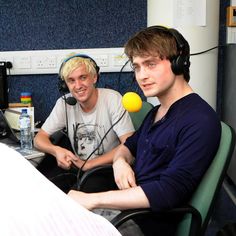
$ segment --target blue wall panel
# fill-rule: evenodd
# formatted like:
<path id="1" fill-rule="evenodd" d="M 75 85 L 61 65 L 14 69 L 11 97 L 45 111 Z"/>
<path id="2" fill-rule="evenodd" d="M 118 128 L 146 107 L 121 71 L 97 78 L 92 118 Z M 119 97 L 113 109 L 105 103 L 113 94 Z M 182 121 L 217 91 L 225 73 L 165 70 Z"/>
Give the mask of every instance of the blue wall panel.
<path id="1" fill-rule="evenodd" d="M 0 0 L 0 20 L 1 24 L 0 31 L 0 51 L 65 49 L 76 48 L 99 48 L 122 47 L 129 37 L 138 30 L 146 26 L 147 18 L 147 4 L 146 0 L 138 0 L 134 1 L 130 0 L 69 0 L 39 0 L 35 1 L 29 0 L 10 0 L 6 1 Z M 19 102 L 21 91 L 31 91 L 33 96 L 33 101 L 35 108 L 35 116 L 36 120 L 43 120 L 47 117 L 53 106 L 56 100 L 60 95 L 57 90 L 57 75 L 26 75 L 24 76 L 9 76 L 8 80 L 9 86 L 9 98 L 10 102 Z M 98 87 L 110 87 L 117 89 L 119 73 L 106 73 L 102 75 Z M 121 75 L 120 92 L 123 93 L 132 81 L 132 76 L 129 72 Z"/>

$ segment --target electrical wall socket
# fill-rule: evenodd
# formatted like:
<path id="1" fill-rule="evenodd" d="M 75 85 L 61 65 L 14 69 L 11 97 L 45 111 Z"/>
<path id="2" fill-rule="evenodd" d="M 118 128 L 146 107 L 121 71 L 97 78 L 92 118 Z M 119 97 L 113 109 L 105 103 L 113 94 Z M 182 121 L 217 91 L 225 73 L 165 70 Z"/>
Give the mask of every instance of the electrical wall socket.
<path id="1" fill-rule="evenodd" d="M 20 56 L 15 58 L 14 59 L 14 64 L 16 68 L 20 68 L 29 69 L 31 68 L 31 57 L 27 56 Z"/>
<path id="2" fill-rule="evenodd" d="M 55 56 L 41 56 L 37 57 L 32 57 L 32 64 L 33 68 L 40 69 L 45 69 L 56 68 L 57 66 L 57 61 Z"/>
<path id="3" fill-rule="evenodd" d="M 104 54 L 105 55 L 97 55 L 92 58 L 96 61 L 96 62 L 99 67 L 108 67 L 109 65 L 109 56 Z"/>
<path id="4" fill-rule="evenodd" d="M 113 63 L 114 65 L 120 67 L 118 66 L 123 66 L 128 60 L 127 56 L 124 54 L 115 54 L 111 57 L 113 58 Z"/>
<path id="5" fill-rule="evenodd" d="M 96 49 L 72 49 L 50 50 L 45 50 L 23 51 L 8 51 L 0 52 L 0 61 L 7 61 L 12 62 L 13 67 L 7 72 L 13 75 L 28 74 L 57 74 L 62 62 L 68 57 L 74 54 L 85 54 L 89 56 L 94 59 L 100 68 L 100 72 L 118 72 L 122 69 L 124 71 L 133 71 L 129 63 L 123 68 L 124 65 L 128 60 L 124 53 L 124 48 L 98 48 Z"/>

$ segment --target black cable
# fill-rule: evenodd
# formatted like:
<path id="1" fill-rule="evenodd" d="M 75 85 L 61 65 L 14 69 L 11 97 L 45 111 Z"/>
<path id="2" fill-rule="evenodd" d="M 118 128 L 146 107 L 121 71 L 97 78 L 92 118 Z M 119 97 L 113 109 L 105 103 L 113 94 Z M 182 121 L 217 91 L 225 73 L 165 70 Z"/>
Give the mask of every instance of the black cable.
<path id="1" fill-rule="evenodd" d="M 217 48 L 223 47 L 226 45 L 217 45 L 219 46 L 215 46 L 209 49 L 195 53 L 190 53 L 190 56 L 193 56 L 203 54 L 212 50 L 213 50 Z"/>
<path id="2" fill-rule="evenodd" d="M 190 56 L 194 56 L 198 55 L 203 54 L 210 51 L 215 49 L 218 48 L 225 46 L 226 45 L 217 45 L 219 46 L 215 46 L 206 50 L 195 53 L 190 53 Z M 120 83 L 121 75 L 123 72 L 123 70 L 125 67 L 130 61 L 131 60 L 127 60 L 123 66 L 121 68 L 119 72 L 119 75 L 117 81 L 117 87 L 118 89 L 116 90 L 120 91 Z M 132 82 L 130 86 L 129 85 L 130 89 L 134 84 L 134 80 L 132 80 Z"/>
<path id="3" fill-rule="evenodd" d="M 74 173 L 68 172 L 64 173 L 57 174 L 56 176 L 54 176 L 49 178 L 49 180 L 53 182 L 53 180 L 56 180 L 57 178 L 69 176 L 73 176 L 77 177 L 78 176 Z"/>
<path id="4" fill-rule="evenodd" d="M 117 87 L 118 89 L 116 90 L 120 91 L 120 83 L 121 75 L 123 71 L 123 70 L 125 67 L 130 61 L 131 60 L 127 60 L 123 66 L 121 68 L 119 72 L 119 75 L 117 81 Z"/>
<path id="5" fill-rule="evenodd" d="M 77 176 L 77 183 L 79 183 L 81 172 L 83 169 L 83 168 L 92 155 L 99 149 L 102 144 L 103 141 L 106 137 L 112 128 L 122 119 L 126 112 L 126 110 L 125 110 L 118 120 L 110 127 L 104 135 L 97 147 L 96 147 L 84 161 L 83 165 L 79 169 Z"/>
<path id="6" fill-rule="evenodd" d="M 135 81 L 135 76 L 133 71 L 131 71 L 132 75 L 132 79 L 130 84 L 126 90 L 123 94 L 125 94 L 127 92 L 134 90 L 136 93 L 140 93 L 140 89 L 138 85 L 137 84 L 136 79 Z M 120 90 L 120 83 L 121 75 L 123 71 L 123 70 L 125 67 L 130 61 L 131 60 L 127 60 L 123 66 L 121 68 L 119 72 L 119 76 L 117 81 L 118 81 L 117 83 L 118 91 L 122 94 Z M 135 85 L 135 89 L 131 89 L 134 87 Z"/>
<path id="7" fill-rule="evenodd" d="M 65 94 L 63 94 L 63 96 L 65 107 L 66 120 L 66 124 L 65 133 L 67 136 L 68 137 L 69 137 L 68 132 L 68 116 L 67 111 L 66 98 Z"/>

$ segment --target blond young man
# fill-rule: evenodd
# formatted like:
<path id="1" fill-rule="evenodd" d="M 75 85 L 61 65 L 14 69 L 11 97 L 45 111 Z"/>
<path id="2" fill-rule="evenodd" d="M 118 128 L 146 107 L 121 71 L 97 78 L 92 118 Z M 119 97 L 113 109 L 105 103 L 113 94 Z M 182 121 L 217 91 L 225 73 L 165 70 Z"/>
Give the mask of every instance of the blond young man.
<path id="1" fill-rule="evenodd" d="M 69 93 L 58 99 L 51 113 L 34 139 L 34 144 L 38 149 L 55 157 L 58 166 L 64 170 L 68 170 L 72 167 L 76 169 L 83 168 L 83 171 L 86 171 L 97 166 L 112 163 L 114 154 L 119 144 L 124 142 L 128 136 L 132 134 L 134 130 L 131 120 L 128 114 L 124 109 L 121 102 L 121 95 L 116 91 L 109 89 L 96 88 L 96 84 L 99 74 L 99 68 L 93 59 L 86 55 L 79 54 L 68 58 L 64 61 L 60 69 L 60 76 L 64 86 L 68 88 Z M 52 143 L 49 136 L 65 127 L 73 150 L 72 151 Z M 75 104 L 67 103 L 71 96 L 75 99 Z M 59 177 L 64 176 L 59 172 Z M 50 178 L 55 179 L 55 174 Z"/>

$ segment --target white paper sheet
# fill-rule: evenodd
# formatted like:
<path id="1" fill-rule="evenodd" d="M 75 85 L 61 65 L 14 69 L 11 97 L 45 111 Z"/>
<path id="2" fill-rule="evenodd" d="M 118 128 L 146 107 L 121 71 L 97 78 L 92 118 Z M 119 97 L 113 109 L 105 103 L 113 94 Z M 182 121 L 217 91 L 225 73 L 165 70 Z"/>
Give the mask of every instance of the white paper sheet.
<path id="1" fill-rule="evenodd" d="M 1 188 L 0 201 L 0 235 L 5 236 L 77 236 L 81 235 L 92 236 L 98 235 L 105 236 L 112 235 L 117 236 L 121 234 L 115 229 L 111 223 L 102 217 L 89 211 L 71 199 L 42 175 L 25 159 L 18 153 L 5 145 L 0 143 L 0 184 Z"/>
<path id="2" fill-rule="evenodd" d="M 174 27 L 183 26 L 206 26 L 206 0 L 172 0 L 173 2 L 173 16 L 174 14 L 173 21 Z"/>

